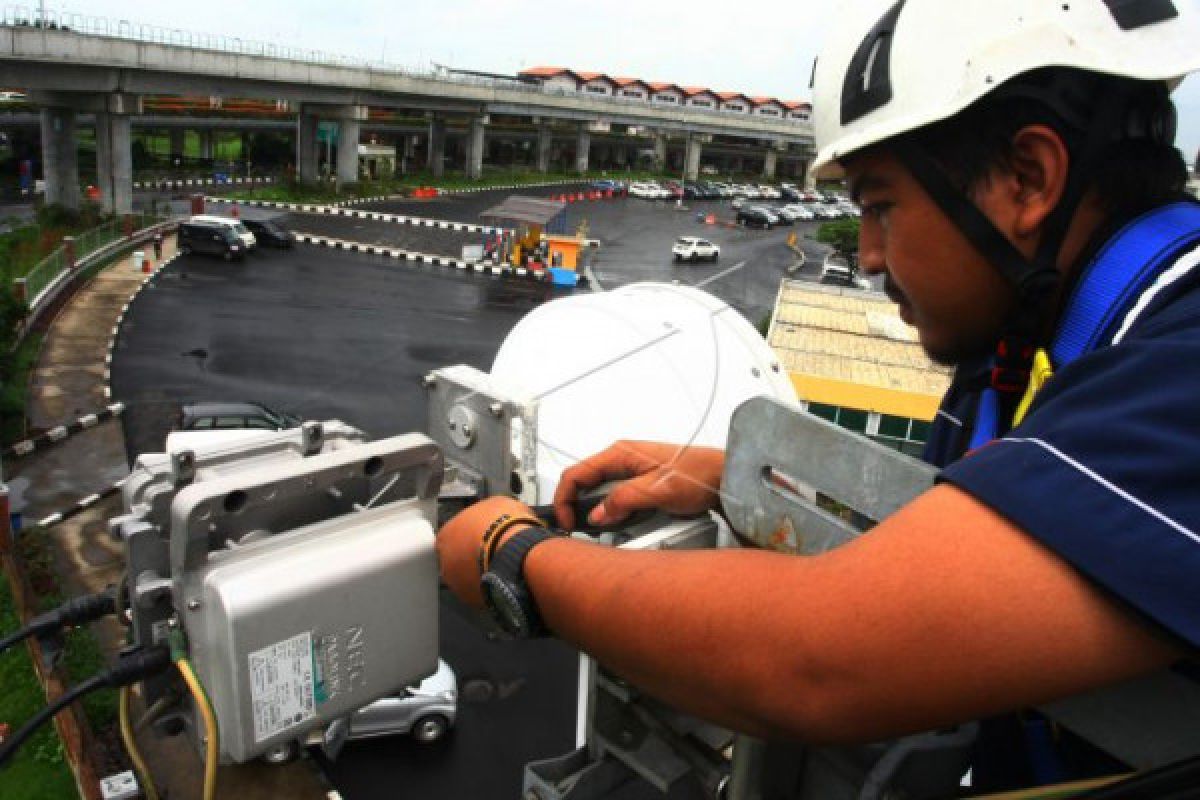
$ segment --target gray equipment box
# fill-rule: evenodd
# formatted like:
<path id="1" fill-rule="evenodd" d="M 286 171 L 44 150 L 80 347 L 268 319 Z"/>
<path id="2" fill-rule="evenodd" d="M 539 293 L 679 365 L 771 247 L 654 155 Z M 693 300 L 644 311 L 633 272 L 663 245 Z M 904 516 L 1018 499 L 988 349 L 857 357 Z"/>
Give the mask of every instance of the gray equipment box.
<path id="1" fill-rule="evenodd" d="M 211 554 L 207 565 L 185 577 L 185 624 L 198 675 L 212 699 L 220 726 L 222 751 L 235 761 L 246 761 L 270 747 L 351 712 L 436 670 L 438 654 L 437 566 L 432 525 L 416 501 L 403 501 Z"/>

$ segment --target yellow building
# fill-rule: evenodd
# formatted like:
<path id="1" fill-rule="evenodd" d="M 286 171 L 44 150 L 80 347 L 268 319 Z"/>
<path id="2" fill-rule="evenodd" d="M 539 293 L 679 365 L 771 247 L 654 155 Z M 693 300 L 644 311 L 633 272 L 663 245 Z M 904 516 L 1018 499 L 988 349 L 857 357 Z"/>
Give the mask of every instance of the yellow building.
<path id="1" fill-rule="evenodd" d="M 895 304 L 882 295 L 785 279 L 780 288 L 768 340 L 793 382 L 799 399 L 811 412 L 914 455 L 919 453 L 953 372 L 933 363 L 918 344 L 916 331 L 900 319 Z"/>

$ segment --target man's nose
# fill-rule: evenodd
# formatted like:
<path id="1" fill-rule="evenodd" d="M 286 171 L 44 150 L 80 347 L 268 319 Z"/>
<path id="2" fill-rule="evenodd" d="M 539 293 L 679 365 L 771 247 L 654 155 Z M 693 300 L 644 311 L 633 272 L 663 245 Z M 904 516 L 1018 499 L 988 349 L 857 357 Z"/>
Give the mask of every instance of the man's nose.
<path id="1" fill-rule="evenodd" d="M 859 269 L 870 275 L 881 274 L 886 271 L 886 260 L 884 256 L 884 250 L 878 237 L 870 236 L 866 230 L 861 229 L 859 239 Z"/>

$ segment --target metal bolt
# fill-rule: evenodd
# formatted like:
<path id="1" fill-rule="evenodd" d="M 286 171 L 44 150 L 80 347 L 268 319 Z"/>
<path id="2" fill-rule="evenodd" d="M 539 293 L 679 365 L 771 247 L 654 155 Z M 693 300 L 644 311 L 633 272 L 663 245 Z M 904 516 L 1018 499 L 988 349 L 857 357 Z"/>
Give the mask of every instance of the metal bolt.
<path id="1" fill-rule="evenodd" d="M 201 606 L 200 600 L 194 599 L 190 599 L 187 603 L 187 607 L 189 611 L 197 611 Z"/>
<path id="2" fill-rule="evenodd" d="M 457 423 L 452 420 L 448 420 L 448 426 L 449 430 L 453 431 L 457 430 Z"/>
<path id="3" fill-rule="evenodd" d="M 495 417 L 499 418 L 503 416 L 504 408 L 501 403 L 494 403 L 489 406 L 489 410 L 491 414 Z"/>
<path id="4" fill-rule="evenodd" d="M 472 437 L 472 428 L 468 425 L 463 425 L 462 430 L 463 435 L 467 437 Z"/>

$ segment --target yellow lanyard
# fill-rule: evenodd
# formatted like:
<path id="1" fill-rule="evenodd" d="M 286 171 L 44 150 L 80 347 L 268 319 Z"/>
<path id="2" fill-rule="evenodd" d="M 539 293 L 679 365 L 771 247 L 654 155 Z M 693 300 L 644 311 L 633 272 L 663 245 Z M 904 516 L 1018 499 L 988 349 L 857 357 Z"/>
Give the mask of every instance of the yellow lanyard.
<path id="1" fill-rule="evenodd" d="M 1025 393 L 1015 412 L 1012 424 L 1014 428 L 1020 425 L 1028 412 L 1037 394 L 1054 374 L 1053 367 L 1049 356 L 1044 349 L 1038 349 L 1031 366 L 1029 382 Z"/>

